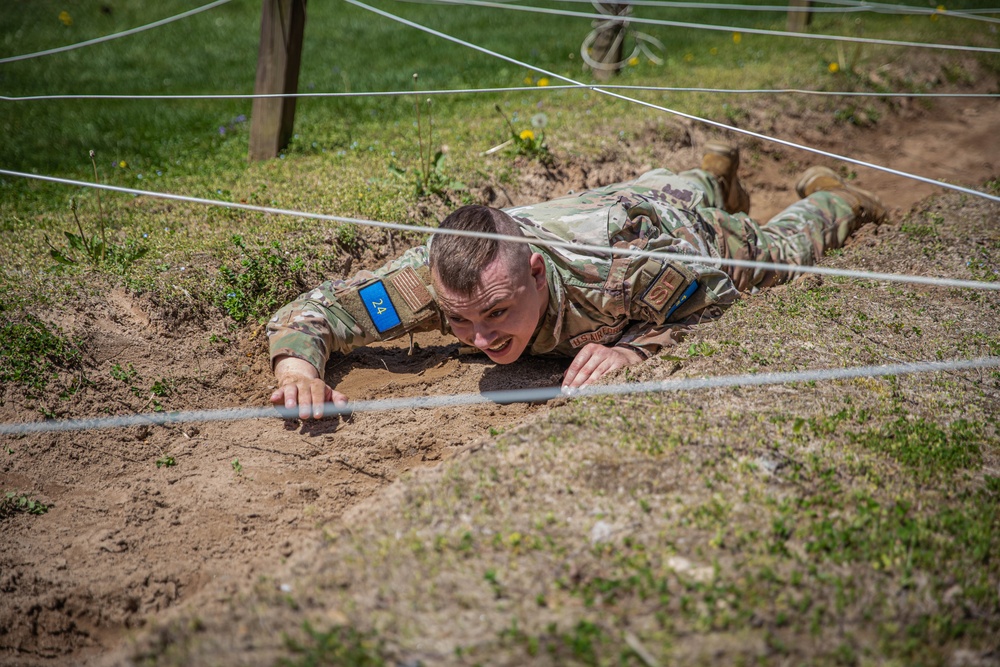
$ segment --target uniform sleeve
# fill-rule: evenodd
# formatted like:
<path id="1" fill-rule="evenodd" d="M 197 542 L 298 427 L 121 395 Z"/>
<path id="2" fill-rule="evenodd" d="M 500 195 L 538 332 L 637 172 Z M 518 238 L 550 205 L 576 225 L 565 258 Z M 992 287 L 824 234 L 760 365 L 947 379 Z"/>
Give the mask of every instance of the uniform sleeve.
<path id="1" fill-rule="evenodd" d="M 718 268 L 695 263 L 685 263 L 685 268 L 689 270 L 697 282 L 697 288 L 689 298 L 678 305 L 672 312 L 653 308 L 641 292 L 631 292 L 629 303 L 629 317 L 631 322 L 624 332 L 616 345 L 631 347 L 647 358 L 667 347 L 677 345 L 698 324 L 718 319 L 723 313 L 739 296 L 728 275 Z M 630 276 L 636 276 L 642 271 L 649 271 L 650 261 L 655 272 L 662 264 L 655 260 L 641 259 L 634 262 L 630 271 Z"/>
<path id="2" fill-rule="evenodd" d="M 637 258 L 630 262 L 625 272 L 626 309 L 630 323 L 616 344 L 634 349 L 647 358 L 665 347 L 676 345 L 698 324 L 717 319 L 739 296 L 729 275 L 718 266 L 681 261 L 684 255 L 711 255 L 708 239 L 713 233 L 698 213 L 683 208 L 684 202 L 665 203 L 633 198 L 621 201 L 627 211 L 627 222 L 612 239 L 616 246 L 626 245 L 664 253 L 658 258 Z M 689 296 L 678 296 L 689 284 L 692 280 L 698 285 Z M 684 283 L 677 288 L 677 281 L 683 277 Z"/>
<path id="3" fill-rule="evenodd" d="M 664 349 L 679 344 L 698 324 L 718 319 L 725 310 L 718 306 L 707 306 L 684 318 L 680 321 L 667 323 L 659 325 L 649 322 L 633 322 L 623 333 L 616 346 L 624 346 L 639 352 L 645 358 L 649 358 Z"/>
<path id="4" fill-rule="evenodd" d="M 441 326 L 441 316 L 434 302 L 429 307 L 433 312 L 416 323 L 404 322 L 401 329 L 393 331 L 391 336 L 380 336 L 371 322 L 345 308 L 344 299 L 347 293 L 356 293 L 358 287 L 374 279 L 388 276 L 405 268 L 422 269 L 428 265 L 427 246 L 420 246 L 407 251 L 399 258 L 388 263 L 374 272 L 362 271 L 349 280 L 333 280 L 327 281 L 283 307 L 271 318 L 266 327 L 272 367 L 279 356 L 291 356 L 305 360 L 316 367 L 322 379 L 326 363 L 333 352 L 345 353 L 375 341 L 394 338 L 407 332 L 432 330 Z"/>

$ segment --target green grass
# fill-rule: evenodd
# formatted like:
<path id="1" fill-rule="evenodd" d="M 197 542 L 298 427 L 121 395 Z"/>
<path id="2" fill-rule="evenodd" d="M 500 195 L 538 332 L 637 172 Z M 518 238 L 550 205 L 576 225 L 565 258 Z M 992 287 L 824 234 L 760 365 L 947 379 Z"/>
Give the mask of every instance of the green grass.
<path id="1" fill-rule="evenodd" d="M 48 512 L 52 506 L 34 498 L 29 494 L 9 491 L 4 493 L 0 499 L 0 519 L 4 519 L 12 515 L 20 513 L 32 515 L 42 515 Z"/>
<path id="2" fill-rule="evenodd" d="M 315 667 L 345 665 L 357 667 L 379 667 L 387 663 L 382 656 L 383 649 L 377 637 L 359 632 L 350 627 L 336 626 L 324 631 L 315 628 L 307 620 L 302 627 L 304 636 L 301 640 L 285 635 L 285 646 L 295 658 L 282 658 L 277 664 L 283 667 Z"/>
<path id="3" fill-rule="evenodd" d="M 186 190 L 190 175 L 223 183 L 244 171 L 250 101 L 73 101 L 0 103 L 0 125 L 7 140 L 0 147 L 0 164 L 13 169 L 86 177 L 87 151 L 96 150 L 106 180 L 127 186 Z M 10 96 L 53 93 L 176 94 L 253 92 L 260 8 L 252 3 L 235 2 L 143 34 L 69 52 L 0 66 L 0 84 Z M 522 85 L 525 77 L 540 78 L 537 73 L 443 41 L 345 4 L 321 3 L 309 7 L 300 83 L 301 92 L 410 90 L 414 71 L 420 73 L 419 87 L 434 88 Z M 829 73 L 826 66 L 840 57 L 835 44 L 746 35 L 735 45 L 730 33 L 650 26 L 642 28 L 668 44 L 663 67 L 645 61 L 627 70 L 621 82 L 679 85 L 740 85 L 748 75 L 764 84 L 835 88 L 858 83 Z M 543 68 L 581 79 L 579 45 L 589 28 L 589 21 L 498 10 L 382 2 L 385 9 Z M 371 150 L 405 159 L 412 156 L 413 99 L 374 98 L 349 100 L 301 99 L 290 156 Z M 87 2 L 69 7 L 49 0 L 30 2 L 19 0 L 0 7 L 0 55 L 13 55 L 85 40 L 175 14 L 201 3 L 170 0 L 156 4 Z M 579 113 L 623 113 L 622 102 L 606 102 L 589 92 L 542 93 L 434 98 L 440 138 L 461 150 L 472 140 L 481 145 L 507 137 L 507 130 L 492 109 L 497 100 L 524 128 L 537 103 L 550 112 L 552 137 L 577 124 Z M 958 20 L 864 16 L 816 15 L 812 31 L 954 42 L 996 39 Z M 727 25 L 784 29 L 784 14 L 641 8 L 638 16 Z M 740 100 L 659 94 L 653 97 L 690 112 L 723 113 Z M 4 181 L 5 199 L 41 189 L 49 199 L 66 189 Z M 892 59 L 894 51 L 864 46 L 855 61 Z M 74 19 L 66 27 L 57 17 L 66 8 Z M 392 48 L 371 48 L 372 44 L 392 44 Z"/>
<path id="4" fill-rule="evenodd" d="M 27 309 L 29 305 L 5 292 L 5 296 L 0 296 L 0 384 L 14 383 L 36 391 L 44 390 L 50 381 L 57 377 L 60 371 L 69 372 L 79 370 L 82 357 L 77 341 L 73 341 L 57 327 L 46 323 Z"/>
<path id="5" fill-rule="evenodd" d="M 789 464 L 768 475 L 745 463 L 773 453 L 774 440 L 755 441 L 756 429 L 728 428 L 725 447 L 710 447 L 720 416 L 701 415 L 688 407 L 662 406 L 654 398 L 586 401 L 548 417 L 542 428 L 525 428 L 499 439 L 496 447 L 431 479 L 411 482 L 395 511 L 409 529 L 385 547 L 385 526 L 356 527 L 340 535 L 330 561 L 347 560 L 329 580 L 336 582 L 365 562 L 374 581 L 417 606 L 394 620 L 389 637 L 415 635 L 439 603 L 455 610 L 471 608 L 505 624 L 495 635 L 456 647 L 454 664 L 641 665 L 640 649 L 667 663 L 749 662 L 780 657 L 797 664 L 852 664 L 885 660 L 911 664 L 945 664 L 956 646 L 989 647 L 996 631 L 998 512 L 996 481 L 921 489 L 903 461 L 871 462 L 885 467 L 886 478 L 875 486 L 849 472 L 846 462 L 866 453 L 866 444 L 852 442 L 847 427 L 855 422 L 838 413 L 811 415 L 795 446 L 782 450 Z M 657 425 L 641 420 L 652 439 L 683 428 L 693 440 L 666 453 L 637 452 L 614 424 L 614 415 L 670 414 Z M 742 413 L 741 423 L 776 425 L 772 436 L 795 426 L 766 411 Z M 613 522 L 621 533 L 603 541 L 580 539 L 598 519 Z M 322 575 L 309 582 L 331 595 L 349 597 L 369 584 L 341 592 Z M 960 433 L 964 428 L 915 419 L 923 432 Z M 640 488 L 649 501 L 633 509 L 627 497 Z M 619 466 L 613 477 L 599 467 L 605 461 Z M 426 588 L 403 581 L 430 576 Z M 983 445 L 995 453 L 996 441 L 986 438 Z M 887 420 L 892 414 L 880 413 L 867 419 Z M 889 418 L 884 432 L 900 428 Z"/>
<path id="6" fill-rule="evenodd" d="M 99 180 L 116 185 L 373 219 L 432 223 L 436 213 L 414 206 L 415 179 L 394 177 L 393 166 L 411 175 L 421 168 L 413 98 L 300 99 L 294 138 L 280 160 L 247 165 L 249 100 L 153 101 L 149 100 L 0 102 L 0 168 L 93 180 L 89 151 L 95 150 Z M 108 243 L 123 260 L 65 267 L 65 290 L 87 289 L 89 271 L 117 274 L 116 283 L 191 307 L 216 309 L 254 323 L 266 308 L 232 287 L 242 279 L 247 254 L 230 241 L 238 233 L 250 248 L 269 248 L 277 241 L 288 256 L 305 262 L 294 282 L 337 273 L 344 264 L 321 246 L 329 226 L 308 221 L 104 193 L 101 208 L 94 192 L 6 176 L 0 180 L 0 259 L 5 271 L 32 276 L 55 265 L 47 239 L 64 251 L 66 233 L 81 236 L 68 205 L 72 199 L 85 234 L 93 237 L 103 216 Z M 140 35 L 73 51 L 0 66 L 0 87 L 10 96 L 52 93 L 252 93 L 259 28 L 259 6 L 235 2 Z M 425 154 L 449 147 L 434 176 L 439 183 L 511 183 L 515 176 L 510 153 L 481 158 L 481 152 L 508 139 L 512 131 L 494 109 L 498 104 L 519 133 L 539 111 L 546 114 L 545 141 L 552 152 L 578 158 L 603 154 L 609 142 L 627 141 L 641 161 L 650 123 L 662 122 L 666 115 L 585 91 L 535 90 L 519 93 L 433 97 L 434 133 Z M 415 71 L 419 88 L 518 86 L 539 81 L 540 73 L 453 45 L 346 4 L 320 3 L 309 7 L 300 82 L 300 92 L 411 90 Z M 621 83 L 684 86 L 786 86 L 828 89 L 874 88 L 866 74 L 899 58 L 899 49 L 869 46 L 842 55 L 833 43 L 743 35 L 737 44 L 730 33 L 650 26 L 643 28 L 667 44 L 661 67 L 643 59 L 618 77 Z M 590 21 L 485 9 L 382 2 L 388 10 L 535 65 L 589 82 L 577 53 Z M 65 4 L 19 0 L 0 6 L 0 55 L 14 55 L 81 41 L 143 24 L 199 5 L 192 1 L 168 0 L 155 6 L 134 2 Z M 816 15 L 812 31 L 928 41 L 998 43 L 981 24 L 866 14 L 862 16 Z M 723 121 L 738 120 L 755 98 L 701 94 L 634 93 L 640 98 Z M 783 29 L 784 14 L 641 8 L 638 16 L 728 25 Z M 382 246 L 385 234 L 336 229 L 340 249 L 360 255 L 365 245 Z M 830 73 L 828 64 L 848 56 L 859 72 Z M 443 194 L 456 204 L 473 201 L 472 190 Z M 895 79 L 881 84 L 898 89 L 925 85 Z M 233 294 L 240 303 L 219 304 L 219 294 Z M 64 9 L 73 19 L 67 27 L 58 18 Z M 423 103 L 422 124 L 427 127 L 428 107 Z M 33 281 L 19 279 L 30 293 Z M 219 274 L 220 263 L 234 272 Z"/>

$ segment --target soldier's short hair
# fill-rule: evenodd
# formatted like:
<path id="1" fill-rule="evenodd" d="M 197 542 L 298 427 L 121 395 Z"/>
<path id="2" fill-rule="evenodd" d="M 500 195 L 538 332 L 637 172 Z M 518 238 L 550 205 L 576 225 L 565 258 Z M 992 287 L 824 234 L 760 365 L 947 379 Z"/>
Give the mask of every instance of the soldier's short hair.
<path id="1" fill-rule="evenodd" d="M 481 285 L 482 272 L 498 257 L 502 257 L 511 275 L 517 275 L 517 271 L 528 271 L 531 251 L 527 243 L 502 241 L 497 239 L 469 237 L 439 234 L 435 235 L 430 245 L 430 266 L 440 284 L 448 290 L 466 297 L 471 296 Z M 499 209 L 477 205 L 468 205 L 459 208 L 444 219 L 439 228 L 524 237 L 520 227 L 509 215 Z"/>

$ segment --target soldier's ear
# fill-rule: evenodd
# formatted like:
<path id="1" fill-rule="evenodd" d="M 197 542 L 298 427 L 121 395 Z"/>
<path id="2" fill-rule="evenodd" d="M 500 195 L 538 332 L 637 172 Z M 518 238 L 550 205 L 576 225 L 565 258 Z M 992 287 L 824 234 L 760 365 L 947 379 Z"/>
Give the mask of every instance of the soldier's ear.
<path id="1" fill-rule="evenodd" d="M 547 290 L 547 275 L 545 262 L 541 254 L 537 253 L 533 253 L 529 260 L 530 272 L 535 288 L 540 291 L 543 289 Z"/>

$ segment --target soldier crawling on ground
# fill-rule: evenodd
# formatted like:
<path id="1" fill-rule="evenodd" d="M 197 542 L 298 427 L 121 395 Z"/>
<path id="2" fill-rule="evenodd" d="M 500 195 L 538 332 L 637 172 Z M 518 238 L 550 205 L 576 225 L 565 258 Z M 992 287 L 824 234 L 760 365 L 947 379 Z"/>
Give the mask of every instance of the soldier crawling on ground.
<path id="1" fill-rule="evenodd" d="M 880 223 L 887 214 L 877 197 L 848 183 L 827 167 L 814 167 L 806 171 L 795 186 L 800 199 L 762 226 L 749 217 L 750 198 L 738 179 L 739 150 L 723 142 L 709 142 L 700 168 L 676 174 L 661 168 L 629 181 L 538 204 L 500 210 L 483 206 L 464 206 L 445 218 L 440 227 L 604 247 L 634 248 L 665 253 L 656 259 L 451 235 L 434 235 L 427 245 L 414 248 L 375 272 L 361 272 L 349 281 L 330 280 L 279 310 L 267 326 L 272 363 L 278 386 L 270 400 L 291 409 L 298 405 L 300 418 L 321 417 L 323 402 L 345 407 L 348 398 L 323 382 L 323 374 L 329 355 L 412 332 L 441 328 L 500 364 L 512 363 L 524 353 L 573 357 L 562 383 L 567 389 L 586 385 L 616 369 L 641 362 L 665 347 L 677 344 L 694 325 L 720 317 L 742 292 L 788 281 L 796 272 L 667 260 L 671 253 L 780 263 L 795 266 L 811 265 L 867 222 Z"/>

